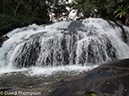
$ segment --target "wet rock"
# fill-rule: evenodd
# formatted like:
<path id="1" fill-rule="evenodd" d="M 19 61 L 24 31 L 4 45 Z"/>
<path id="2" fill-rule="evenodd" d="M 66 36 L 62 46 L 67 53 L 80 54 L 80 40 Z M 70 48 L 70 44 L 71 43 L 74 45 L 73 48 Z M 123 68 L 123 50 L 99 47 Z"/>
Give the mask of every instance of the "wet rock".
<path id="1" fill-rule="evenodd" d="M 9 39 L 9 37 L 5 36 L 7 37 L 0 37 L 0 47 L 2 47 L 3 42 Z"/>
<path id="2" fill-rule="evenodd" d="M 8 91 L 16 91 L 37 92 L 41 92 L 41 95 L 37 95 L 40 96 L 129 96 L 129 82 L 128 84 L 129 78 L 129 59 L 125 59 L 123 60 L 118 60 L 114 61 L 101 65 L 98 67 L 92 70 L 85 73 L 79 74 L 81 75 L 71 77 L 54 82 L 46 84 L 40 84 L 36 86 L 26 87 L 14 87 L 10 90 Z M 23 95 L 19 95 L 17 96 L 21 96 Z"/>
<path id="3" fill-rule="evenodd" d="M 64 80 L 65 83 L 57 88 L 48 96 L 90 96 L 87 94 L 91 93 L 98 94 L 100 96 L 129 96 L 129 82 L 128 84 L 129 78 L 129 59 L 124 59 L 126 60 L 119 60 L 108 63 L 100 66 L 88 72 L 75 77 L 68 78 Z"/>
<path id="4" fill-rule="evenodd" d="M 11 89 L 11 87 L 0 87 L 0 91 L 6 91 Z"/>

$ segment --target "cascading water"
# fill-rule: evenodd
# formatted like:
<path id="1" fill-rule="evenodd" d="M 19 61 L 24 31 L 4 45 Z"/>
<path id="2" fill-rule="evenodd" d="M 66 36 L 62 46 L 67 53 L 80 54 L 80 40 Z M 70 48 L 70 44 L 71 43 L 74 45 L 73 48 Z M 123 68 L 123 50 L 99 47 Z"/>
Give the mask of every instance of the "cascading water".
<path id="1" fill-rule="evenodd" d="M 129 49 L 128 45 L 124 42 L 126 38 L 122 38 L 126 35 L 127 38 L 127 36 L 129 28 L 125 27 L 124 32 L 123 32 L 122 28 L 115 23 L 111 21 L 107 21 L 99 18 L 98 19 L 94 18 L 90 18 L 88 19 L 76 21 L 65 21 L 48 25 L 40 25 L 42 26 L 35 25 L 31 25 L 28 27 L 13 30 L 13 31 L 7 34 L 7 35 L 10 39 L 4 42 L 3 46 L 0 49 L 0 63 L 1 69 L 6 67 L 13 70 L 26 68 L 35 67 L 35 70 L 40 73 L 38 68 L 43 68 L 42 70 L 46 68 L 50 68 L 49 72 L 45 71 L 47 75 L 47 73 L 48 73 L 53 70 L 62 70 L 60 69 L 61 67 L 63 71 L 72 70 L 80 70 L 80 66 L 81 66 L 81 70 L 85 70 L 84 66 L 85 67 L 90 68 L 87 66 L 89 66 L 98 65 L 112 60 L 119 59 L 128 58 L 129 56 Z"/>

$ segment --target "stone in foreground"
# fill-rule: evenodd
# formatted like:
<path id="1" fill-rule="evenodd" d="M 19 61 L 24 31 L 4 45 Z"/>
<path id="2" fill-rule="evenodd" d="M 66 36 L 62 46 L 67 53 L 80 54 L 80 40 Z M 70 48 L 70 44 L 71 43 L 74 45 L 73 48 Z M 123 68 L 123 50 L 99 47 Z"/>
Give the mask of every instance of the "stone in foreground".
<path id="1" fill-rule="evenodd" d="M 83 73 L 77 76 L 64 79 L 51 83 L 45 84 L 43 83 L 36 86 L 27 87 L 25 84 L 26 87 L 21 86 L 23 87 L 17 86 L 18 87 L 13 87 L 9 90 L 7 91 L 19 91 L 19 90 L 23 92 L 41 92 L 42 95 L 36 95 L 39 96 L 129 96 L 129 59 L 126 59 L 122 60 L 118 60 L 114 61 L 101 65 L 98 67 L 92 70 L 85 73 Z M 17 95 L 20 96 L 24 96 L 22 95 Z"/>
<path id="2" fill-rule="evenodd" d="M 61 85 L 52 92 L 49 96 L 92 96 L 88 94 L 90 94 L 95 93 L 93 94 L 97 94 L 100 96 L 129 96 L 129 63 L 129 59 L 124 59 L 126 60 L 119 60 L 108 63 L 107 63 L 96 68 L 86 73 L 82 74 L 78 76 L 69 78 L 62 81 L 61 80 L 62 85 Z"/>

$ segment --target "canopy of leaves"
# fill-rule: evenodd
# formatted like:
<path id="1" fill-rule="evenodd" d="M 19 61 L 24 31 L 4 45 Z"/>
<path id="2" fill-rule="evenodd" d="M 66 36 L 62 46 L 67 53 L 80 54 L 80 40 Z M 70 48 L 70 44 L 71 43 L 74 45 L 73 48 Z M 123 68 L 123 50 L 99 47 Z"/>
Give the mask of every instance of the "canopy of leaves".
<path id="1" fill-rule="evenodd" d="M 116 8 L 117 8 L 117 4 L 116 0 L 76 0 L 76 1 L 79 5 L 80 7 L 81 5 L 81 10 L 83 13 L 85 18 L 86 17 L 96 17 L 109 18 L 113 18 L 114 17 L 113 14 Z"/>
<path id="2" fill-rule="evenodd" d="M 116 19 L 119 15 L 120 19 L 122 16 L 125 16 L 129 8 L 129 4 L 127 0 L 117 0 L 118 5 L 118 9 L 114 12 L 119 14 L 116 15 Z"/>
<path id="3" fill-rule="evenodd" d="M 70 10 L 75 9 L 79 10 L 78 11 L 78 14 L 83 13 L 83 17 L 81 18 L 92 17 L 99 17 L 112 19 L 115 17 L 116 14 L 116 17 L 120 17 L 124 16 L 125 17 L 127 22 L 129 22 L 129 18 L 127 19 L 129 11 L 129 4 L 128 0 L 74 0 L 71 4 L 65 3 L 69 0 L 0 0 L 0 14 L 1 26 L 2 26 L 1 29 L 0 30 L 2 30 L 19 27 L 28 26 L 28 25 L 33 23 L 40 24 L 47 24 L 52 22 L 50 19 L 50 13 L 52 17 L 51 18 L 57 19 L 57 21 L 63 20 L 60 18 L 67 18 L 70 12 Z M 3 26 L 1 25 L 5 23 L 6 23 L 7 21 L 8 25 Z M 1 16 L 5 15 L 6 13 L 6 15 L 4 18 L 5 20 L 1 19 L 4 17 Z M 15 25 L 14 23 L 15 20 Z M 14 27 L 9 27 L 12 26 Z M 115 15 L 114 14 L 115 11 Z M 7 31 L 9 30 L 5 30 Z M 11 19 L 8 19 L 9 18 Z"/>
<path id="4" fill-rule="evenodd" d="M 28 25 L 33 23 L 40 24 L 46 24 L 51 23 L 50 19 L 50 15 L 48 14 L 53 13 L 54 13 L 54 17 L 57 18 L 63 17 L 63 16 L 67 17 L 68 15 L 68 9 L 67 11 L 66 6 L 69 6 L 69 4 L 67 4 L 64 2 L 59 2 L 59 0 L 0 0 L 0 15 L 3 16 L 3 14 L 6 14 L 6 16 L 4 19 L 6 19 L 1 22 L 1 24 L 5 23 L 7 22 L 5 21 L 7 21 L 8 25 L 9 24 L 8 26 L 8 27 L 6 25 L 2 27 L 1 26 L 2 31 L 4 29 L 3 27 L 4 27 L 9 28 L 11 26 L 10 24 L 13 24 L 13 22 L 11 23 L 9 23 L 8 22 L 11 22 L 12 19 L 11 19 L 8 21 L 7 20 L 9 19 L 7 19 L 6 18 L 8 15 L 12 18 L 14 18 L 16 22 L 15 23 L 17 23 L 13 25 L 13 26 L 18 27 L 28 26 Z M 1 17 L 0 17 L 1 21 L 3 18 Z"/>
<path id="5" fill-rule="evenodd" d="M 14 19 L 12 16 L 5 14 L 0 14 L 0 37 L 3 33 L 4 34 L 10 30 L 11 30 L 15 27 L 13 26 L 17 26 L 15 25 L 16 23 L 15 17 Z"/>

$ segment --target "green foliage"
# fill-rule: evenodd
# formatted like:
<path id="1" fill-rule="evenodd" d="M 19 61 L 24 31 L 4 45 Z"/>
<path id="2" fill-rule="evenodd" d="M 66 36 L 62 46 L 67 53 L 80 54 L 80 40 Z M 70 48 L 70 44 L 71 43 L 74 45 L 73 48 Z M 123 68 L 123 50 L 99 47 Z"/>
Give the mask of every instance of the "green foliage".
<path id="1" fill-rule="evenodd" d="M 1 28 L 0 29 L 1 31 L 6 33 L 8 31 L 12 30 L 12 28 L 27 26 L 33 23 L 40 24 L 46 24 L 51 23 L 49 15 L 50 13 L 54 13 L 53 18 L 57 19 L 59 21 L 62 16 L 63 19 L 63 17 L 67 18 L 69 14 L 70 10 L 69 12 L 67 8 L 68 6 L 71 11 L 72 7 L 74 9 L 78 9 L 78 14 L 81 13 L 83 13 L 84 17 L 81 18 L 92 17 L 96 17 L 109 18 L 111 19 L 115 17 L 113 14 L 115 12 L 116 17 L 120 17 L 128 15 L 127 14 L 127 10 L 129 9 L 129 5 L 128 0 L 89 0 L 76 0 L 70 4 L 67 4 L 66 1 L 68 0 L 64 1 L 62 0 L 61 2 L 58 0 L 0 0 L 0 24 Z M 129 21 L 128 19 L 127 22 Z M 117 12 L 117 16 L 116 14 Z"/>
<path id="2" fill-rule="evenodd" d="M 68 9 L 67 11 L 66 6 L 71 6 L 70 4 L 66 4 L 63 0 L 63 2 L 59 2 L 59 0 L 0 0 L 0 14 L 6 14 L 10 15 L 16 19 L 19 23 L 24 23 L 24 25 L 35 23 L 40 24 L 52 23 L 50 21 L 49 13 L 51 12 L 55 14 L 54 18 L 59 18 L 63 16 L 68 16 Z"/>
<path id="3" fill-rule="evenodd" d="M 0 29 L 1 33 L 0 31 L 0 37 L 2 35 L 13 28 L 16 22 L 16 21 L 12 16 L 5 14 L 0 14 Z"/>
<path id="4" fill-rule="evenodd" d="M 117 3 L 121 3 L 125 0 L 118 0 Z"/>
<path id="5" fill-rule="evenodd" d="M 115 18 L 119 17 L 122 18 L 120 17 L 125 16 L 126 12 L 129 7 L 127 6 L 120 7 L 118 4 L 118 10 L 116 11 L 120 11 L 115 17 Z"/>
<path id="6" fill-rule="evenodd" d="M 66 8 L 67 5 L 63 4 L 56 4 L 54 8 L 53 9 L 53 13 L 55 13 L 55 18 L 57 18 L 57 19 L 61 17 L 69 15 L 68 14 L 68 10 Z M 63 15 L 63 13 L 64 13 L 64 14 Z"/>
<path id="7" fill-rule="evenodd" d="M 40 3 L 41 0 L 0 0 L 0 27 L 1 25 L 0 31 L 2 31 L 2 33 L 0 35 L 2 35 L 13 29 L 18 27 L 22 27 L 27 26 L 34 23 L 39 24 L 43 24 L 50 23 L 50 19 L 48 14 L 48 10 L 49 6 L 48 7 L 45 1 L 42 2 L 44 3 Z"/>
<path id="8" fill-rule="evenodd" d="M 81 6 L 81 10 L 79 9 L 84 15 L 84 17 L 96 17 L 109 18 L 113 18 L 113 16 L 114 18 L 113 13 L 117 7 L 117 4 L 115 0 L 76 0 L 76 1 L 78 4 L 78 6 Z"/>
<path id="9" fill-rule="evenodd" d="M 127 11 L 129 8 L 129 6 L 127 0 L 117 0 L 118 5 L 118 9 L 114 12 L 117 13 L 118 13 L 115 17 L 115 18 L 119 17 L 122 18 L 122 16 L 125 16 L 127 12 Z"/>

